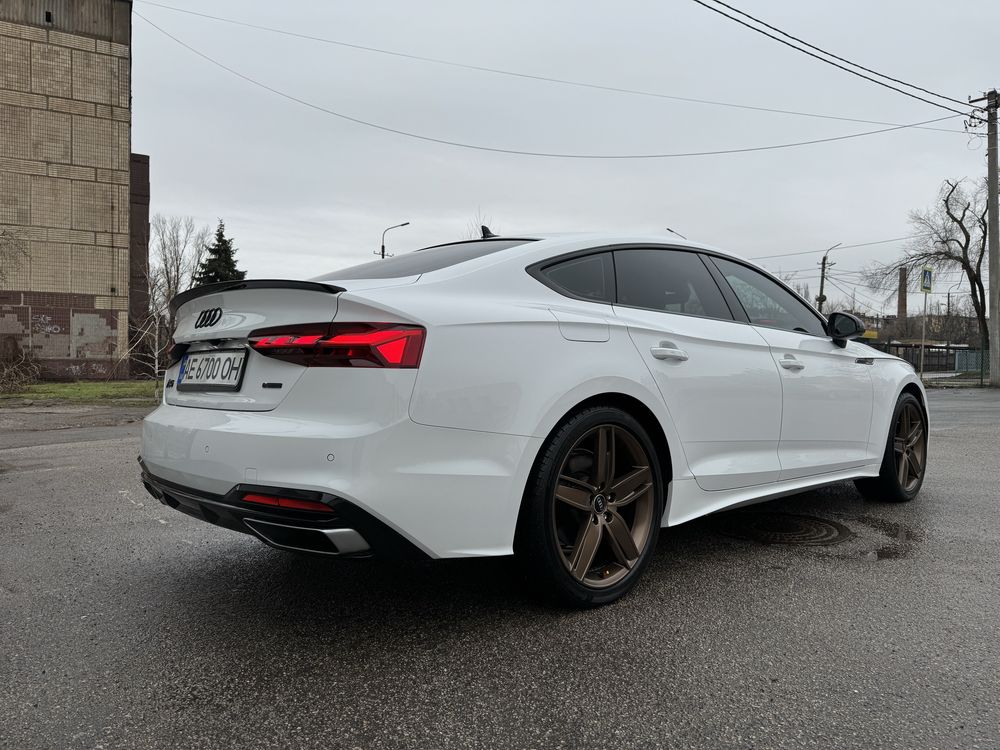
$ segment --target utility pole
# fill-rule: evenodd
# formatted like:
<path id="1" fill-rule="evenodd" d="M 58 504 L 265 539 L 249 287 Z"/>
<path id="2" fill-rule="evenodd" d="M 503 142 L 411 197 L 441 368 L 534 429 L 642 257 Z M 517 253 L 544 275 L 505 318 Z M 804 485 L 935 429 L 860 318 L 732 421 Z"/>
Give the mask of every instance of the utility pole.
<path id="1" fill-rule="evenodd" d="M 817 299 L 818 312 L 822 313 L 824 304 L 826 300 L 825 293 L 825 280 L 828 266 L 832 266 L 834 263 L 828 263 L 828 256 L 831 251 L 843 243 L 837 243 L 825 251 L 821 261 L 821 271 L 820 290 Z"/>
<path id="2" fill-rule="evenodd" d="M 998 205 L 998 157 L 997 124 L 998 91 L 994 88 L 970 103 L 986 101 L 987 117 L 988 217 L 989 284 L 989 342 L 990 386 L 1000 386 L 1000 205 Z"/>
<path id="3" fill-rule="evenodd" d="M 902 339 L 908 336 L 907 314 L 908 310 L 907 287 L 908 283 L 907 274 L 907 269 L 904 267 L 900 267 L 897 297 L 897 321 L 896 325 L 898 338 Z"/>

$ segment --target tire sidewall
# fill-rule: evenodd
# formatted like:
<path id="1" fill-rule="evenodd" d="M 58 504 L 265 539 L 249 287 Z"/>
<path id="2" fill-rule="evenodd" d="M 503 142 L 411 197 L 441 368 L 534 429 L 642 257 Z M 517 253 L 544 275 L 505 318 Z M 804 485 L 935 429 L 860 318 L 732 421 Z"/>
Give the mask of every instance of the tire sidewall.
<path id="1" fill-rule="evenodd" d="M 544 573 L 561 599 L 575 606 L 596 606 L 618 599 L 635 585 L 652 557 L 663 516 L 665 488 L 658 453 L 646 430 L 634 417 L 616 407 L 591 407 L 569 418 L 558 426 L 543 447 L 525 499 L 529 512 L 524 515 L 523 522 L 529 524 L 522 535 L 524 544 L 533 547 L 528 553 L 545 567 Z M 582 436 L 596 427 L 611 424 L 628 430 L 638 441 L 648 456 L 653 480 L 654 503 L 651 529 L 636 565 L 623 580 L 608 588 L 595 589 L 576 581 L 565 567 L 556 540 L 552 504 L 560 470 L 568 454 Z"/>
<path id="2" fill-rule="evenodd" d="M 925 412 L 920 401 L 912 393 L 903 392 L 898 399 L 893 412 L 886 441 L 886 446 L 880 473 L 882 478 L 894 491 L 896 501 L 908 501 L 914 498 L 920 491 L 927 471 L 929 431 Z M 924 464 L 922 473 L 915 488 L 908 493 L 899 483 L 895 456 L 894 443 L 896 426 L 903 408 L 907 403 L 912 403 L 921 415 L 924 431 Z"/>

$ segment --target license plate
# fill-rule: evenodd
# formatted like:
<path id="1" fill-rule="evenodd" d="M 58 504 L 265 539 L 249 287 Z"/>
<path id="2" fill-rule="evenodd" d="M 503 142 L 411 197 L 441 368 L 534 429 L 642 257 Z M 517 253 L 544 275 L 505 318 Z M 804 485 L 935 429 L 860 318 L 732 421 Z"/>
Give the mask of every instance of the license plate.
<path id="1" fill-rule="evenodd" d="M 242 382 L 246 358 L 246 349 L 232 349 L 230 350 L 215 350 L 186 354 L 182 360 L 177 382 L 177 389 L 183 391 L 239 391 Z"/>

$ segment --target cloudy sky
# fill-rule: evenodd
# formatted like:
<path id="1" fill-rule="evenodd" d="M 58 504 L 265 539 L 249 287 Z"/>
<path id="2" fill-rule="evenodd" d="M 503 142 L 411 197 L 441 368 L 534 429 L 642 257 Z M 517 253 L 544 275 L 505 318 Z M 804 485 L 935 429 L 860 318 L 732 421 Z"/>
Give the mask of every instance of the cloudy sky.
<path id="1" fill-rule="evenodd" d="M 687 236 L 753 257 L 883 240 L 911 235 L 906 212 L 930 205 L 942 180 L 985 173 L 983 140 L 957 132 L 910 129 L 821 144 L 751 153 L 661 159 L 595 160 L 546 158 L 485 152 L 432 143 L 364 127 L 270 93 L 206 61 L 136 17 L 133 41 L 133 150 L 151 155 L 153 212 L 192 216 L 203 224 L 223 217 L 239 248 L 238 262 L 253 277 L 305 277 L 371 259 L 383 228 L 406 220 L 413 223 L 388 235 L 391 253 L 464 237 L 476 215 L 487 216 L 499 232 L 675 229 Z M 509 0 L 503 3 L 401 0 L 265 2 L 261 0 L 163 0 L 179 8 L 354 44 L 523 73 L 684 97 L 902 124 L 950 115 L 801 55 L 686 0 L 625 0 L 614 4 L 574 0 Z M 493 148 L 587 154 L 675 153 L 766 146 L 876 130 L 878 125 L 769 113 L 590 89 L 468 70 L 270 33 L 135 1 L 134 10 L 185 43 L 245 76 L 314 105 L 399 130 Z M 743 0 L 739 7 L 806 40 L 869 67 L 960 100 L 999 83 L 1000 49 L 995 43 L 1000 4 L 977 0 L 842 0 L 836 3 Z M 902 242 L 833 251 L 841 284 L 850 289 L 850 272 L 901 253 Z M 819 253 L 760 261 L 815 286 Z M 933 126 L 962 132 L 961 116 Z"/>

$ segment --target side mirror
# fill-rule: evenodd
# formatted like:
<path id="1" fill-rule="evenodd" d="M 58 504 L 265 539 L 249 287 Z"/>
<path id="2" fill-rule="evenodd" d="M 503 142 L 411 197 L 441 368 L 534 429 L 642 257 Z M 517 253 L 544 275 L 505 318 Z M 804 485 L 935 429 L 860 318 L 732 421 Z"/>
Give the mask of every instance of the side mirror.
<path id="1" fill-rule="evenodd" d="M 860 338 L 866 332 L 866 327 L 862 320 L 852 314 L 840 312 L 834 312 L 829 317 L 827 323 L 827 332 L 838 346 L 845 347 L 848 340 Z"/>

